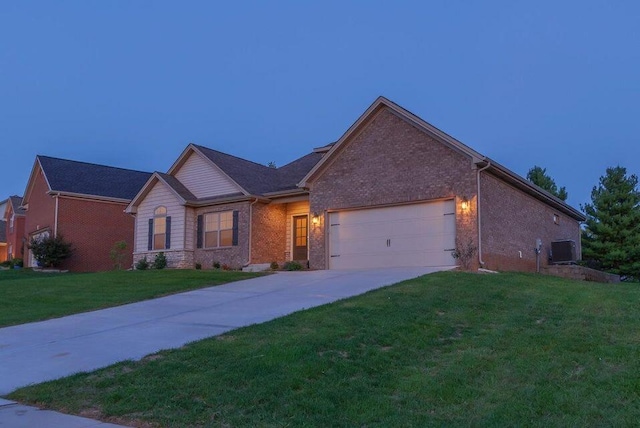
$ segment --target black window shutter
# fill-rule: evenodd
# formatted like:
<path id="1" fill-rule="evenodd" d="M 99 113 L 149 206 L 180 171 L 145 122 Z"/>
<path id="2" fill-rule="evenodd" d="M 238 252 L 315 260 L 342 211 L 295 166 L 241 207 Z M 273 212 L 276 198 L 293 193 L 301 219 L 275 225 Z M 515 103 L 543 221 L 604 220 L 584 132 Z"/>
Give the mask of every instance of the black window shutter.
<path id="1" fill-rule="evenodd" d="M 237 247 L 238 243 L 238 222 L 239 212 L 237 211 L 233 211 L 233 219 L 232 240 L 232 245 Z"/>
<path id="2" fill-rule="evenodd" d="M 197 234 L 196 240 L 197 244 L 197 248 L 202 248 L 203 244 L 203 215 L 198 215 L 197 218 L 197 227 L 196 236 Z"/>
<path id="3" fill-rule="evenodd" d="M 166 231 L 165 236 L 166 234 L 165 244 L 165 248 L 170 250 L 171 246 L 170 247 L 171 239 L 170 241 L 171 233 L 171 216 L 167 216 L 166 219 Z"/>
<path id="4" fill-rule="evenodd" d="M 149 219 L 148 222 L 148 249 L 150 252 L 153 248 L 153 219 Z"/>

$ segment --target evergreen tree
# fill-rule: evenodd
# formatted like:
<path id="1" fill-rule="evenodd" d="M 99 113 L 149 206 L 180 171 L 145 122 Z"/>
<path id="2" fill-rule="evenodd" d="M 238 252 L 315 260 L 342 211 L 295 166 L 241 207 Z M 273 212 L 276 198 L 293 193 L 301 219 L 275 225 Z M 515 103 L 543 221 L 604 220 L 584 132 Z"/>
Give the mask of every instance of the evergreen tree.
<path id="1" fill-rule="evenodd" d="M 583 259 L 594 263 L 604 270 L 620 275 L 623 280 L 640 279 L 640 192 L 637 187 L 639 178 L 635 175 L 627 176 L 626 168 L 618 166 L 614 168 L 607 168 L 605 176 L 600 177 L 598 186 L 593 188 L 591 195 L 592 204 L 585 204 L 582 208 L 587 217 L 586 226 L 583 232 Z"/>
<path id="2" fill-rule="evenodd" d="M 562 200 L 566 201 L 568 194 L 565 187 L 558 188 L 554 180 L 550 176 L 546 174 L 546 168 L 542 168 L 538 166 L 535 166 L 529 170 L 527 174 L 527 180 L 528 180 Z"/>

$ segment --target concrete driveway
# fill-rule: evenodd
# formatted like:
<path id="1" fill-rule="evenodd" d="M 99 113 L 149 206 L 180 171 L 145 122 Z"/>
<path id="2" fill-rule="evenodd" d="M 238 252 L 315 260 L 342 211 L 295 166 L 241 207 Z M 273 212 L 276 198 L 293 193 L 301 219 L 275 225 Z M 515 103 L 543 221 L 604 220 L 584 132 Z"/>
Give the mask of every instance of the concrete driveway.
<path id="1" fill-rule="evenodd" d="M 0 397 L 20 387 L 66 376 L 81 371 L 91 371 L 127 359 L 136 360 L 160 350 L 179 347 L 189 342 L 221 334 L 236 328 L 266 321 L 300 310 L 321 305 L 442 269 L 434 268 L 393 268 L 369 270 L 286 272 L 178 294 L 152 300 L 45 321 L 0 329 Z"/>

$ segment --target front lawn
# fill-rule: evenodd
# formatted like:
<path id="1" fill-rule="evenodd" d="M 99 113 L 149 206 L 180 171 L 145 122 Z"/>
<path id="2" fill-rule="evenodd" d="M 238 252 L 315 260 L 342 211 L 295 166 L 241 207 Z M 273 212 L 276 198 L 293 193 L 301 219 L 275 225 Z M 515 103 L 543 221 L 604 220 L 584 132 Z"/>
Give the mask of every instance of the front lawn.
<path id="1" fill-rule="evenodd" d="M 199 427 L 204 426 L 499 426 L 635 426 L 640 417 L 640 288 L 635 284 L 608 285 L 576 282 L 550 277 L 516 274 L 482 275 L 449 272 L 430 275 L 329 305 L 297 313 L 263 324 L 240 329 L 219 337 L 200 341 L 176 350 L 162 352 L 137 362 L 124 362 L 101 370 L 18 390 L 9 398 L 55 409 L 137 426 Z"/>
<path id="2" fill-rule="evenodd" d="M 116 271 L 96 273 L 46 273 L 34 272 L 28 269 L 0 270 L 0 327 L 47 319 L 154 298 L 166 295 L 253 277 L 259 274 L 238 272 L 203 270 L 160 270 L 138 271 Z"/>

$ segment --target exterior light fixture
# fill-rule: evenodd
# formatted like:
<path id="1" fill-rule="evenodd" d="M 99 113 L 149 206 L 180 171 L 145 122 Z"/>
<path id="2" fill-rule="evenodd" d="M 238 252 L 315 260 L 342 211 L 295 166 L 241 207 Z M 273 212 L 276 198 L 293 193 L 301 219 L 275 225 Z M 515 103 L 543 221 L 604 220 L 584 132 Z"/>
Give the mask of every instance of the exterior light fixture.
<path id="1" fill-rule="evenodd" d="M 319 225 L 320 220 L 319 215 L 317 212 L 314 212 L 312 216 L 312 224 L 315 226 Z"/>
<path id="2" fill-rule="evenodd" d="M 465 197 L 463 197 L 461 203 L 461 208 L 463 211 L 467 211 L 469 208 L 469 202 L 467 198 Z"/>

